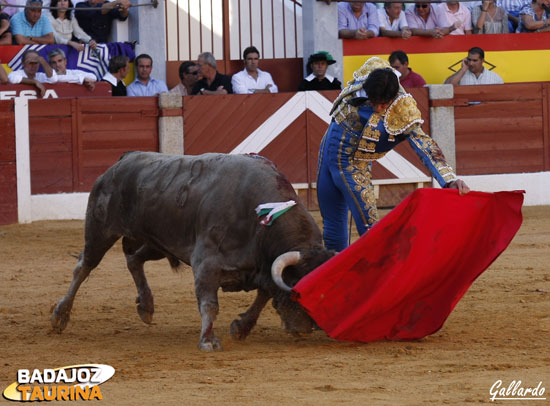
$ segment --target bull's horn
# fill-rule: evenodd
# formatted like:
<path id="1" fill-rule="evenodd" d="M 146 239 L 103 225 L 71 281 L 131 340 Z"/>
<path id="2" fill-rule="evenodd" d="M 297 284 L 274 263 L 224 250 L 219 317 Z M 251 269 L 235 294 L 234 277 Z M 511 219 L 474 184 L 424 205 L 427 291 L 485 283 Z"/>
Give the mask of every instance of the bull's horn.
<path id="1" fill-rule="evenodd" d="M 271 271 L 273 282 L 283 290 L 289 292 L 291 291 L 291 288 L 285 284 L 282 277 L 282 273 L 287 266 L 295 265 L 301 260 L 301 255 L 299 251 L 292 251 L 279 255 L 275 260 L 272 265 Z"/>

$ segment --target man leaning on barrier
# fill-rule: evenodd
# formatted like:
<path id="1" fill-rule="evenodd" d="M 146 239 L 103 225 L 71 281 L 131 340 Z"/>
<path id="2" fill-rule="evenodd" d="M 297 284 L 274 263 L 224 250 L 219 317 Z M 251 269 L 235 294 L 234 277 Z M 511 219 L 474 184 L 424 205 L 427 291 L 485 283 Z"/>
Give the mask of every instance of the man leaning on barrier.
<path id="1" fill-rule="evenodd" d="M 27 0 L 24 12 L 17 13 L 10 19 L 11 30 L 15 43 L 19 45 L 27 45 L 38 44 L 43 45 L 54 44 L 54 38 L 53 29 L 48 18 L 42 14 L 42 0 Z"/>
<path id="2" fill-rule="evenodd" d="M 278 88 L 272 78 L 271 74 L 258 68 L 260 55 L 258 49 L 253 46 L 248 46 L 243 52 L 244 65 L 245 67 L 242 71 L 238 72 L 232 76 L 232 86 L 234 93 L 239 94 L 266 93 L 278 93 Z"/>
<path id="3" fill-rule="evenodd" d="M 378 13 L 375 5 L 371 3 L 366 3 L 359 1 L 352 1 L 348 2 L 342 2 L 338 3 L 338 37 L 343 39 L 347 38 L 358 39 L 366 39 L 375 37 L 379 35 L 379 22 Z"/>
<path id="4" fill-rule="evenodd" d="M 44 96 L 46 90 L 43 83 L 48 83 L 52 84 L 57 82 L 58 78 L 56 73 L 48 64 L 43 57 L 42 58 L 36 50 L 28 50 L 23 53 L 22 59 L 23 69 L 12 71 L 8 76 L 9 82 L 12 84 L 25 84 L 35 86 L 38 90 L 40 94 L 40 98 Z M 42 66 L 44 72 L 38 72 L 39 66 Z"/>
<path id="5" fill-rule="evenodd" d="M 195 95 L 199 94 L 204 95 L 229 94 L 233 93 L 231 79 L 229 76 L 219 73 L 217 70 L 216 60 L 210 52 L 203 52 L 198 57 L 199 74 L 203 77 L 194 86 L 192 94 Z"/>
<path id="6" fill-rule="evenodd" d="M 63 50 L 58 48 L 48 52 L 48 60 L 50 65 L 56 73 L 58 77 L 58 82 L 73 83 L 83 85 L 89 90 L 93 91 L 95 87 L 96 77 L 91 73 L 75 69 L 66 69 L 67 61 L 66 56 Z"/>

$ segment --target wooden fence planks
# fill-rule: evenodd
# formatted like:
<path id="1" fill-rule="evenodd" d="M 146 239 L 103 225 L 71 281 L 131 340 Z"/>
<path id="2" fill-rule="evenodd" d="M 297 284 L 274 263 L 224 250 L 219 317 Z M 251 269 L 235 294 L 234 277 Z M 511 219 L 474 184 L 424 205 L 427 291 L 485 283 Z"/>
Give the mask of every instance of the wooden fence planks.
<path id="1" fill-rule="evenodd" d="M 455 107 L 455 140 L 457 164 L 458 175 L 476 175 L 506 173 L 537 172 L 548 170 L 547 164 L 549 152 L 548 137 L 549 113 L 545 95 L 548 91 L 548 83 L 530 83 L 526 84 L 492 85 L 482 86 L 455 86 L 455 99 L 464 99 L 476 103 L 465 107 Z"/>
<path id="2" fill-rule="evenodd" d="M 29 107 L 31 162 L 31 190 L 33 194 L 68 192 L 88 192 L 98 176 L 119 159 L 123 153 L 132 150 L 158 151 L 158 101 L 157 97 L 121 98 L 84 98 L 45 100 L 30 100 Z"/>

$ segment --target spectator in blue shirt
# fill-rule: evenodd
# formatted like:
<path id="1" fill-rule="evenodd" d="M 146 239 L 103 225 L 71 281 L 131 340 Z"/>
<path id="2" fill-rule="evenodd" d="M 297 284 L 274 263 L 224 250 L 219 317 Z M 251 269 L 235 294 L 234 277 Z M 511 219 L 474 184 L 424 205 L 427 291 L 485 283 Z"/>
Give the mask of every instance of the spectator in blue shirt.
<path id="1" fill-rule="evenodd" d="M 351 1 L 349 2 L 342 2 L 338 4 L 338 34 L 339 38 L 346 38 L 365 39 L 375 37 L 379 35 L 379 29 L 380 25 L 376 6 L 371 3 L 366 3 L 359 1 Z"/>
<path id="2" fill-rule="evenodd" d="M 159 93 L 168 92 L 166 84 L 162 81 L 152 78 L 151 74 L 153 66 L 152 58 L 146 54 L 141 54 L 133 61 L 137 71 L 137 78 L 127 87 L 127 96 L 157 96 Z"/>
<path id="3" fill-rule="evenodd" d="M 16 44 L 21 45 L 39 44 L 41 45 L 54 44 L 54 36 L 52 27 L 48 18 L 42 14 L 42 0 L 27 0 L 24 12 L 17 13 L 10 19 L 11 30 Z"/>

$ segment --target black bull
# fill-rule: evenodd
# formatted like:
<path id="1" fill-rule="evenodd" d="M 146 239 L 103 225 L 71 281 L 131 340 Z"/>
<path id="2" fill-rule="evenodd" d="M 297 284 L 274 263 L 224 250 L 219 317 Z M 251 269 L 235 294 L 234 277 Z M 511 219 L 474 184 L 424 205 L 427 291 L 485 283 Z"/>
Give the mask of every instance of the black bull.
<path id="1" fill-rule="evenodd" d="M 85 221 L 85 247 L 73 272 L 73 279 L 66 295 L 58 303 L 51 317 L 52 328 L 60 332 L 66 327 L 77 289 L 117 240 L 121 237 L 128 268 L 138 289 L 137 310 L 143 322 L 150 323 L 154 312 L 153 297 L 145 276 L 143 266 L 146 261 L 167 258 L 174 270 L 182 262 L 191 266 L 194 274 L 195 291 L 202 320 L 199 348 L 209 351 L 222 348 L 213 331 L 213 323 L 219 310 L 217 292 L 220 287 L 225 291 L 257 290 L 257 296 L 250 308 L 231 324 L 231 335 L 237 339 L 244 339 L 255 325 L 261 311 L 271 297 L 287 331 L 298 333 L 311 331 L 315 324 L 300 306 L 290 298 L 288 286 L 293 286 L 299 279 L 334 255 L 323 247 L 320 230 L 299 199 L 291 185 L 269 160 L 258 156 L 213 154 L 197 156 L 174 156 L 148 152 L 132 152 L 124 155 L 96 181 L 90 194 Z M 260 225 L 255 209 L 259 204 L 284 201 L 294 200 L 298 203 L 269 226 Z"/>

